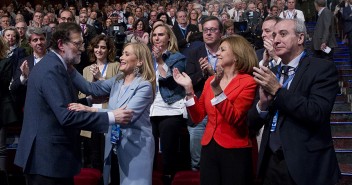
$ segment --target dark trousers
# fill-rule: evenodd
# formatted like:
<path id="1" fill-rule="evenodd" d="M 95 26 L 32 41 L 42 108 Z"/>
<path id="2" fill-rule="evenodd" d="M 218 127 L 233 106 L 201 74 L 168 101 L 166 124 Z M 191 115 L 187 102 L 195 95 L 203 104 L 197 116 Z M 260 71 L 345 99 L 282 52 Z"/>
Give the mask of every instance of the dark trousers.
<path id="1" fill-rule="evenodd" d="M 26 184 L 29 185 L 74 185 L 74 182 L 73 177 L 67 178 L 58 178 L 48 177 L 36 174 L 27 174 L 25 175 L 26 179 Z"/>
<path id="2" fill-rule="evenodd" d="M 155 116 L 151 117 L 152 128 L 155 141 L 155 158 L 159 150 L 159 136 L 160 138 L 160 145 L 162 153 L 163 167 L 163 175 L 173 175 L 176 171 L 177 151 L 178 151 L 181 128 L 186 126 L 186 121 L 181 114 L 176 116 Z M 157 161 L 154 159 L 154 163 Z"/>
<path id="3" fill-rule="evenodd" d="M 348 41 L 348 45 L 350 56 L 350 61 L 352 65 L 352 31 L 348 32 L 350 33 L 346 33 L 347 35 Z"/>
<path id="4" fill-rule="evenodd" d="M 234 148 L 228 149 L 223 147 L 219 145 L 212 139 L 208 145 L 202 147 L 201 155 L 200 174 L 201 185 L 248 185 L 252 184 L 252 148 Z"/>
<path id="5" fill-rule="evenodd" d="M 268 164 L 263 181 L 263 185 L 296 185 L 293 180 L 288 171 L 288 169 L 286 163 L 282 150 L 278 150 L 280 151 L 273 153 L 270 151 Z"/>

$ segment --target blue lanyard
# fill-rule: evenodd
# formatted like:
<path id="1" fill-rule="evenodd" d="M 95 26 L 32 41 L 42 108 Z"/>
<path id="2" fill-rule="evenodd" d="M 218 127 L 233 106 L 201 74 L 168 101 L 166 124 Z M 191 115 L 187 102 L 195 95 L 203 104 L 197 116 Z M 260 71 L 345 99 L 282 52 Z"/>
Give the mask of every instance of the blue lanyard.
<path id="1" fill-rule="evenodd" d="M 276 128 L 278 120 L 279 111 L 277 110 L 273 118 L 273 121 L 272 122 L 270 131 L 273 132 L 277 131 L 276 130 Z M 288 76 L 290 77 L 284 82 L 283 81 L 282 88 L 287 88 L 288 85 L 290 81 L 292 81 L 295 75 L 298 68 L 298 65 L 295 69 L 293 74 Z M 282 64 L 281 64 L 278 69 L 278 72 L 276 73 L 276 77 L 278 80 L 279 81 L 281 76 L 281 72 Z M 306 53 L 305 50 L 300 59 L 300 63 L 301 61 L 306 55 Z"/>
<path id="2" fill-rule="evenodd" d="M 102 69 L 102 74 L 100 75 L 104 76 L 104 73 L 107 67 L 107 62 L 104 66 L 103 71 Z"/>

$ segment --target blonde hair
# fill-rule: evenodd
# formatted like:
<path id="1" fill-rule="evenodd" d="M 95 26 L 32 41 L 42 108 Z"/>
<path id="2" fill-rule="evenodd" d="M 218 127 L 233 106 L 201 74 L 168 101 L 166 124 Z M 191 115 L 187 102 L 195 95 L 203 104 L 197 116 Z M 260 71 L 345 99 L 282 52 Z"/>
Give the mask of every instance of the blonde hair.
<path id="1" fill-rule="evenodd" d="M 153 41 L 153 33 L 156 28 L 161 27 L 165 28 L 166 32 L 166 34 L 167 34 L 169 38 L 169 42 L 167 50 L 171 52 L 172 53 L 174 53 L 180 50 L 178 48 L 176 36 L 175 37 L 174 33 L 169 26 L 165 24 L 160 24 L 162 25 L 156 25 L 158 26 L 154 27 L 151 33 L 152 33 L 150 37 L 150 40 L 152 45 L 154 44 Z"/>
<path id="2" fill-rule="evenodd" d="M 226 38 L 222 39 L 221 43 L 226 42 L 229 44 L 232 51 L 237 58 L 236 64 L 236 68 L 239 72 L 240 73 L 244 73 L 252 75 L 253 71 L 253 67 L 257 67 L 258 65 L 258 59 L 257 59 L 255 51 L 248 41 L 243 37 L 239 35 L 233 35 Z"/>
<path id="3" fill-rule="evenodd" d="M 6 42 L 3 38 L 4 37 L 0 37 L 0 60 L 5 59 L 3 58 L 7 58 L 9 50 L 8 44 Z"/>
<path id="4" fill-rule="evenodd" d="M 153 97 L 155 96 L 156 86 L 156 76 L 154 71 L 152 55 L 150 50 L 146 44 L 138 42 L 139 43 L 128 43 L 125 45 L 124 46 L 124 50 L 127 46 L 131 46 L 133 49 L 133 51 L 137 58 L 137 60 L 139 60 L 143 61 L 143 63 L 139 70 L 140 74 L 141 74 L 141 78 L 151 83 L 153 88 Z"/>

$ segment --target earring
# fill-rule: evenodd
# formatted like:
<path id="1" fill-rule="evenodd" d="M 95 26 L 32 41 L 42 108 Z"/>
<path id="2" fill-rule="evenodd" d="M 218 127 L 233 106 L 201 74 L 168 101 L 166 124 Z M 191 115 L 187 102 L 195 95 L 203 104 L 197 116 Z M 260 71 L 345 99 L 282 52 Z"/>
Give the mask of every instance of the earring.
<path id="1" fill-rule="evenodd" d="M 133 71 L 133 72 L 137 78 L 138 77 L 142 74 L 140 74 L 140 70 L 139 67 L 135 67 Z"/>

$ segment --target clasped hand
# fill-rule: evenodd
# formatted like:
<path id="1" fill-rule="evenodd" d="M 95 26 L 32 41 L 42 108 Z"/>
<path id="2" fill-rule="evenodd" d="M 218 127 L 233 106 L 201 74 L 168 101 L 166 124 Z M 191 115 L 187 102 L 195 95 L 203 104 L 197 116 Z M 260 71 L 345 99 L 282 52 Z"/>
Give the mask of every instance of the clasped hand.
<path id="1" fill-rule="evenodd" d="M 126 109 L 126 105 L 122 107 L 114 110 L 111 112 L 114 114 L 115 122 L 121 124 L 126 124 L 130 123 L 133 117 L 133 111 L 129 109 Z M 98 110 L 99 109 L 95 108 L 83 105 L 84 104 L 74 103 L 70 103 L 68 106 L 68 110 L 72 111 L 76 111 L 76 112 L 80 111 L 91 112 L 97 112 Z"/>

